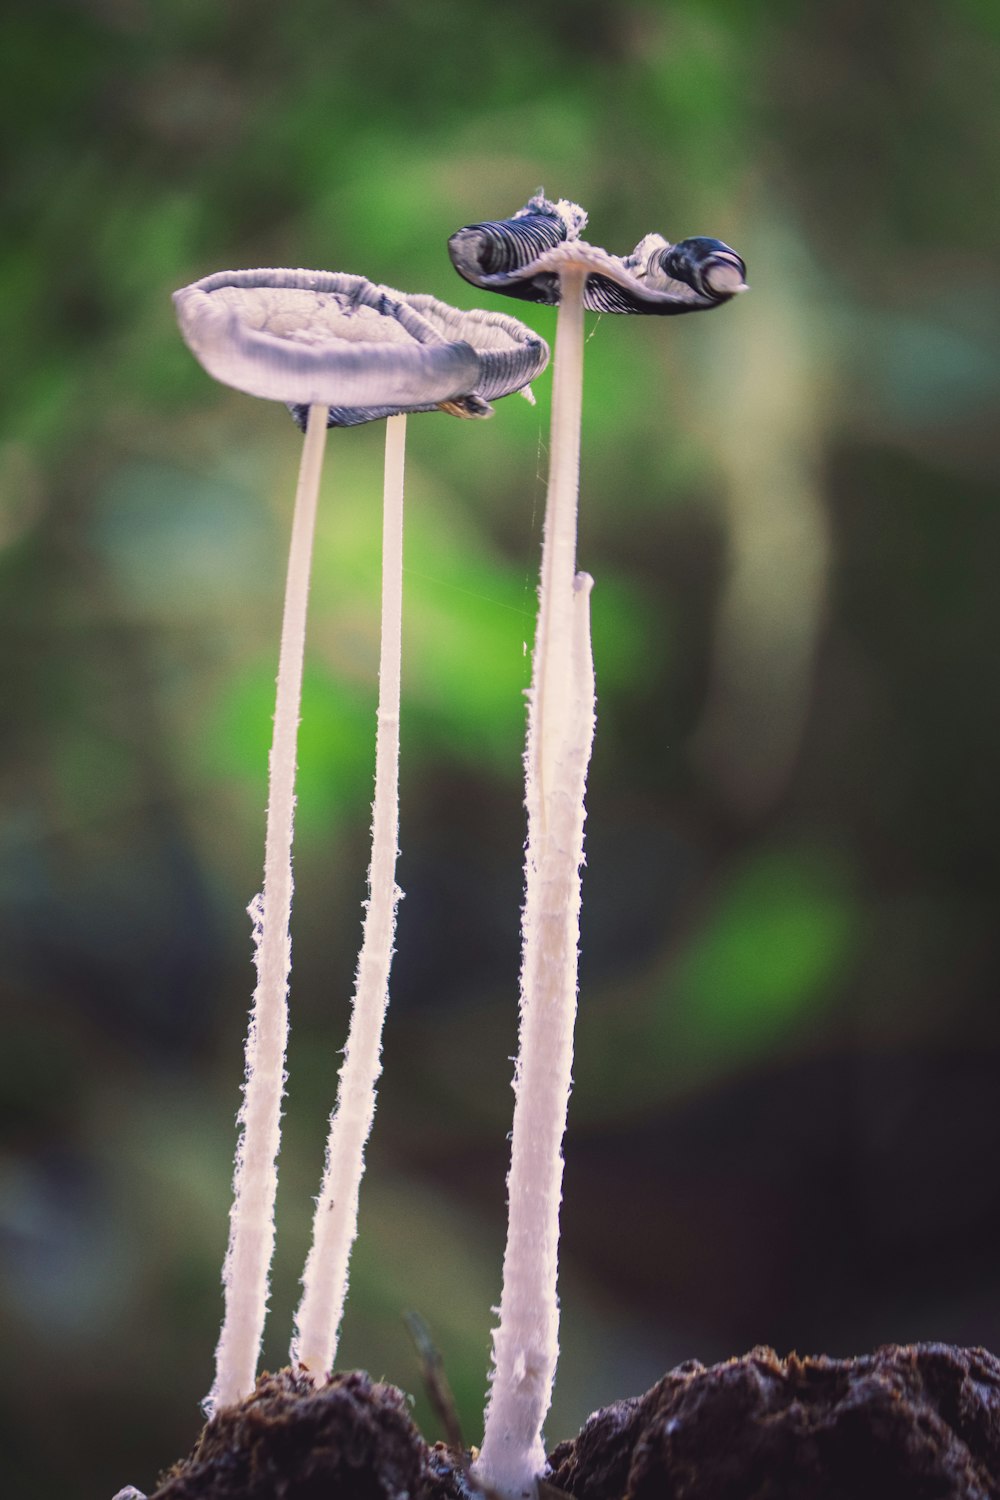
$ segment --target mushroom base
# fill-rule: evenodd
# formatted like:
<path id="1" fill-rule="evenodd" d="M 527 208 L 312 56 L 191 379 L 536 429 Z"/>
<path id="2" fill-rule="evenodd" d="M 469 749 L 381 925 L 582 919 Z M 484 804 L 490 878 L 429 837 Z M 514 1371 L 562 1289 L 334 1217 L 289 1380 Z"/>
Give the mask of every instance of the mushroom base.
<path id="1" fill-rule="evenodd" d="M 847 1359 L 779 1357 L 766 1347 L 708 1369 L 693 1360 L 670 1372 L 645 1395 L 617 1402 L 591 1416 L 578 1436 L 553 1450 L 546 1496 L 586 1500 L 846 1500 L 1000 1500 L 1000 1360 L 984 1350 L 925 1344 L 883 1347 L 873 1355 Z M 404 1394 L 361 1373 L 337 1374 L 320 1390 L 288 1371 L 262 1376 L 252 1397 L 210 1420 L 191 1455 L 165 1475 L 150 1500 L 401 1500 L 470 1500 L 463 1465 L 441 1445 L 428 1446 L 412 1423 Z"/>
<path id="2" fill-rule="evenodd" d="M 162 1478 L 149 1500 L 324 1500 L 388 1500 L 406 1495 L 412 1500 L 457 1500 L 460 1490 L 451 1480 L 453 1463 L 443 1448 L 429 1448 L 410 1418 L 408 1398 L 395 1387 L 374 1382 L 365 1372 L 336 1373 L 318 1390 L 304 1377 L 285 1370 L 261 1376 L 253 1393 L 246 1400 L 217 1413 L 205 1426 L 190 1456 L 180 1461 Z"/>

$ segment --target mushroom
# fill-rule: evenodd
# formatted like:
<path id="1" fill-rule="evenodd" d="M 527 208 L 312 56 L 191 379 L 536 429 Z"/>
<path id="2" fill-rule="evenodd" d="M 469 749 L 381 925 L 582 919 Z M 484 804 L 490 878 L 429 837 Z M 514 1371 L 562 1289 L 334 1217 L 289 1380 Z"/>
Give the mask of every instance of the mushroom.
<path id="1" fill-rule="evenodd" d="M 589 632 L 590 576 L 575 571 L 583 360 L 583 311 L 675 315 L 718 306 L 746 288 L 743 259 L 718 239 L 694 238 L 671 244 L 657 234 L 647 235 L 629 256 L 617 257 L 580 239 L 587 213 L 567 200 L 548 201 L 541 190 L 509 220 L 465 226 L 448 240 L 455 269 L 474 286 L 557 307 L 549 474 L 525 759 L 527 819 L 519 1048 L 513 1084 L 515 1097 L 508 1192 L 509 1215 L 498 1326 L 493 1333 L 493 1365 L 483 1444 L 475 1470 L 482 1485 L 511 1500 L 533 1493 L 546 1464 L 542 1428 L 550 1404 L 558 1352 L 557 1258 L 563 1168 L 562 1145 L 568 1110 L 576 1007 L 585 788 L 594 728 L 593 668 Z"/>
<path id="2" fill-rule="evenodd" d="M 326 429 L 387 417 L 381 639 L 372 856 L 366 912 L 349 1035 L 340 1077 L 293 1351 L 297 1364 L 318 1382 L 330 1372 L 346 1290 L 347 1265 L 356 1230 L 358 1191 L 373 1113 L 398 895 L 395 879 L 397 844 L 403 470 L 406 412 L 440 409 L 462 416 L 489 416 L 489 400 L 524 388 L 548 361 L 548 345 L 515 319 L 489 312 L 460 312 L 426 296 L 403 295 L 354 275 L 303 270 L 269 269 L 215 273 L 174 294 L 182 335 L 205 369 L 217 379 L 248 393 L 287 403 L 305 432 L 289 556 L 271 753 L 263 893 L 251 903 L 258 977 L 248 1035 L 228 1248 L 224 1268 L 225 1312 L 216 1354 L 215 1382 L 205 1404 L 209 1415 L 249 1394 L 254 1385 L 268 1293 L 287 1026 L 295 762 L 311 551 Z"/>

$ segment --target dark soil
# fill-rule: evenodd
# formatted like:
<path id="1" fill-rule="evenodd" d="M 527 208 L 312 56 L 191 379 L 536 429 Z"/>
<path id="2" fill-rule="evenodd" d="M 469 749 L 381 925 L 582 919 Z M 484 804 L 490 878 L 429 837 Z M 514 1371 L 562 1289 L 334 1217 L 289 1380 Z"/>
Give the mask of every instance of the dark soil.
<path id="1" fill-rule="evenodd" d="M 150 1500 L 397 1500 L 451 1500 L 459 1494 L 457 1486 L 438 1481 L 439 1468 L 448 1480 L 455 1465 L 444 1450 L 430 1449 L 411 1420 L 408 1399 L 395 1387 L 374 1382 L 363 1372 L 335 1373 L 325 1387 L 316 1390 L 309 1381 L 286 1371 L 261 1377 L 253 1394 L 244 1402 L 220 1412 L 207 1424 L 192 1454 L 165 1475 Z"/>
<path id="2" fill-rule="evenodd" d="M 927 1344 L 883 1347 L 873 1355 L 846 1360 L 790 1357 L 783 1361 L 768 1347 L 708 1369 L 693 1361 L 668 1374 L 644 1396 L 620 1402 L 592 1415 L 577 1438 L 559 1445 L 551 1456 L 551 1481 L 578 1500 L 814 1500 L 994 1500 L 1000 1496 L 1000 1360 L 984 1350 Z"/>
<path id="3" fill-rule="evenodd" d="M 577 1437 L 558 1446 L 550 1457 L 549 1486 L 577 1500 L 1000 1500 L 1000 1361 L 984 1350 L 926 1344 L 886 1348 L 853 1360 L 789 1357 L 783 1361 L 767 1347 L 709 1369 L 694 1361 L 674 1369 L 645 1395 L 617 1402 L 592 1416 Z M 335 1375 L 321 1391 L 287 1371 L 262 1377 L 249 1400 L 217 1415 L 206 1427 L 191 1456 L 165 1475 L 150 1500 L 469 1500 L 465 1457 L 426 1444 L 411 1420 L 405 1395 L 360 1373 Z"/>

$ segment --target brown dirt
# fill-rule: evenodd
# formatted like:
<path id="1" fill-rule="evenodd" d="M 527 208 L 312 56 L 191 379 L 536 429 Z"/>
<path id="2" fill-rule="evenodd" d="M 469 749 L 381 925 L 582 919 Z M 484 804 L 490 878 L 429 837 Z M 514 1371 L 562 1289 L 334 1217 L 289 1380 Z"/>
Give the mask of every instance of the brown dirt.
<path id="1" fill-rule="evenodd" d="M 411 1420 L 407 1398 L 396 1388 L 371 1381 L 363 1371 L 336 1375 L 320 1390 L 288 1370 L 261 1377 L 253 1394 L 244 1402 L 220 1412 L 206 1426 L 192 1454 L 165 1475 L 150 1500 L 395 1500 L 404 1496 L 429 1500 L 448 1500 L 459 1492 L 440 1488 L 437 1470 L 451 1463 L 427 1445 Z"/>
<path id="2" fill-rule="evenodd" d="M 767 1347 L 708 1369 L 694 1360 L 673 1370 L 644 1395 L 618 1402 L 594 1414 L 577 1436 L 553 1451 L 548 1486 L 577 1500 L 1000 1500 L 1000 1360 L 984 1350 L 926 1344 L 882 1349 L 854 1360 L 779 1357 Z M 287 1371 L 262 1378 L 249 1400 L 216 1416 L 205 1428 L 192 1454 L 163 1477 L 150 1500 L 468 1500 L 463 1461 L 440 1445 L 429 1447 L 413 1424 L 404 1394 L 359 1372 L 335 1375 L 321 1391 Z"/>
<path id="3" fill-rule="evenodd" d="M 592 1416 L 576 1439 L 559 1445 L 551 1456 L 551 1481 L 577 1500 L 797 1500 L 996 1500 L 1000 1495 L 1000 1361 L 984 1350 L 928 1344 L 880 1349 L 873 1355 L 847 1360 L 790 1357 L 783 1361 L 768 1347 L 708 1369 L 695 1361 L 678 1367 L 642 1397 L 620 1402 Z"/>

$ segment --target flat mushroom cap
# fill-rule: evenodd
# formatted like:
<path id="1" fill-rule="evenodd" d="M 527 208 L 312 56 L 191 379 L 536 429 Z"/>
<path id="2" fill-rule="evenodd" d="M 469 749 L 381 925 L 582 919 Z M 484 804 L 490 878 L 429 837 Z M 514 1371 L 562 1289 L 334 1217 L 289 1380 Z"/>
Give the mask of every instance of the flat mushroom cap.
<path id="1" fill-rule="evenodd" d="M 489 399 L 521 389 L 546 366 L 550 352 L 544 341 L 517 320 L 490 312 L 460 312 L 430 297 L 403 294 L 353 275 L 307 270 L 263 269 L 215 273 L 173 294 L 182 335 L 199 361 L 212 377 L 247 393 L 287 403 L 302 426 L 310 404 L 329 406 L 328 425 L 350 425 L 403 412 L 443 408 L 459 415 L 489 415 Z"/>
<path id="2" fill-rule="evenodd" d="M 449 240 L 449 254 L 459 275 L 477 287 L 552 306 L 560 301 L 560 274 L 573 267 L 585 270 L 584 307 L 597 312 L 673 315 L 715 307 L 746 289 L 743 258 L 720 240 L 698 237 L 671 244 L 658 234 L 647 235 L 629 256 L 617 257 L 578 238 L 588 219 L 584 210 L 564 200 L 553 203 L 540 191 L 509 220 L 473 224 L 456 232 Z"/>

